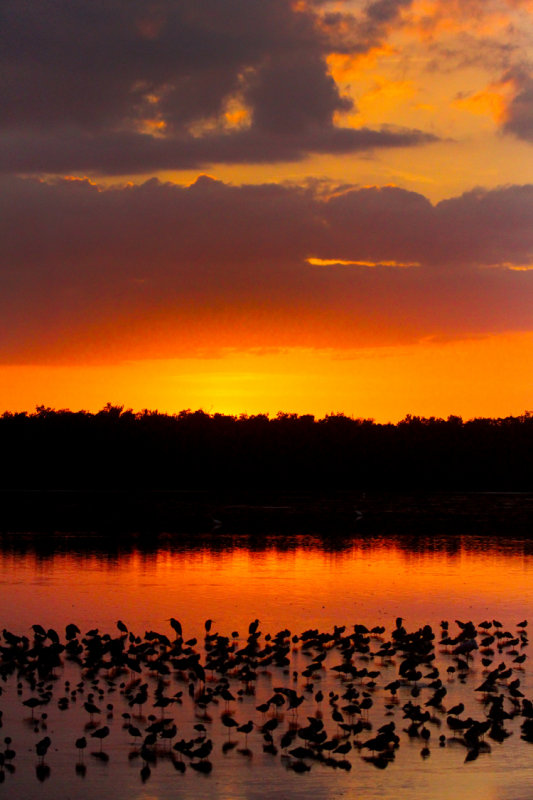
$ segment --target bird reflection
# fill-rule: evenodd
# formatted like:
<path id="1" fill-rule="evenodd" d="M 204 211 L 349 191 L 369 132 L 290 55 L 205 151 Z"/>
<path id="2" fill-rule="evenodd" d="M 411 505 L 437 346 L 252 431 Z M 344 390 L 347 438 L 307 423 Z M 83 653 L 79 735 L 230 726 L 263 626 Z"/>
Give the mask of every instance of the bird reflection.
<path id="1" fill-rule="evenodd" d="M 207 776 L 217 767 L 217 759 L 244 756 L 252 767 L 254 750 L 271 765 L 279 761 L 292 772 L 303 775 L 316 766 L 348 771 L 355 765 L 383 770 L 392 767 L 403 742 L 416 743 L 422 766 L 436 747 L 463 748 L 465 764 L 484 759 L 496 742 L 500 747 L 520 725 L 520 738 L 526 743 L 533 743 L 533 701 L 526 696 L 523 681 L 527 665 L 527 619 L 507 628 L 500 619 L 442 621 L 436 632 L 429 624 L 410 630 L 406 619 L 399 616 L 392 623 L 388 636 L 384 625 L 335 626 L 331 632 L 312 628 L 294 636 L 288 629 L 262 635 L 258 618 L 249 623 L 247 637 L 213 632 L 213 620 L 205 620 L 205 638 L 184 640 L 180 621 L 170 617 L 171 635 L 153 630 L 137 636 L 119 619 L 113 636 L 94 629 L 83 635 L 74 623 L 67 624 L 63 641 L 55 629 L 33 624 L 29 636 L 3 631 L 0 647 L 0 671 L 7 691 L 12 677 L 23 720 L 31 713 L 31 729 L 41 736 L 32 746 L 37 757 L 34 774 L 41 783 L 52 774 L 46 761 L 52 742 L 47 730 L 48 710 L 36 716 L 35 709 L 53 704 L 67 717 L 78 701 L 90 720 L 71 740 L 77 752 L 76 774 L 82 777 L 88 772 L 83 757 L 91 738 L 100 744 L 90 755 L 105 764 L 110 760 L 102 745 L 108 738 L 115 753 L 123 742 L 132 761 L 139 758 L 141 783 L 149 780 L 161 761 L 170 762 L 178 774 L 189 769 Z M 0 780 L 5 782 L 14 771 L 17 751 L 8 730 L 0 756 Z M 57 671 L 64 666 L 69 674 L 62 687 Z M 94 721 L 102 718 L 102 707 L 106 710 L 106 725 Z M 78 669 L 80 680 L 71 677 Z M 114 703 L 106 701 L 114 693 Z"/>

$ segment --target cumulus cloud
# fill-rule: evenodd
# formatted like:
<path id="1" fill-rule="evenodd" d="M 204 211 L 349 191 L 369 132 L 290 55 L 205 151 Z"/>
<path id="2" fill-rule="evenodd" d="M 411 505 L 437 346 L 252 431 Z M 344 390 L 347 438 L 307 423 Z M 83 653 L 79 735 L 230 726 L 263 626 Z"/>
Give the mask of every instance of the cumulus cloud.
<path id="1" fill-rule="evenodd" d="M 87 171 L 113 174 L 196 167 L 214 163 L 235 163 L 300 159 L 311 153 L 341 153 L 395 146 L 411 146 L 435 140 L 435 136 L 416 130 L 342 128 L 334 125 L 334 113 L 348 110 L 353 102 L 342 95 L 327 68 L 327 53 L 350 48 L 362 53 L 379 43 L 411 0 L 374 0 L 357 14 L 328 12 L 313 3 L 294 4 L 289 0 L 199 0 L 195 3 L 178 0 L 73 0 L 4 0 L 0 8 L 0 139 L 2 171 L 35 172 Z M 247 123 L 239 128 L 228 123 L 228 107 L 242 107 Z"/>
<path id="2" fill-rule="evenodd" d="M 203 176 L 189 187 L 150 181 L 142 185 L 102 190 L 85 180 L 59 180 L 51 184 L 29 179 L 4 178 L 0 183 L 4 209 L 0 219 L 0 310 L 3 322 L 0 334 L 0 356 L 5 363 L 170 356 L 225 347 L 244 348 L 275 346 L 352 347 L 415 341 L 430 337 L 460 337 L 533 328 L 533 250 L 533 186 L 514 186 L 488 191 L 479 189 L 433 205 L 423 196 L 394 187 L 329 189 L 318 184 L 304 188 L 287 185 L 230 186 Z"/>

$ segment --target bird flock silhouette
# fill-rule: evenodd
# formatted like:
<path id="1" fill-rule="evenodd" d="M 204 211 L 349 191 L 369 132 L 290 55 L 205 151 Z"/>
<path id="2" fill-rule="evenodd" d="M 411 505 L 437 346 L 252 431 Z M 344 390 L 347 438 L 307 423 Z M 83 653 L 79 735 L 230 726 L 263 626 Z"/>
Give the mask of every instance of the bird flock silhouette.
<path id="1" fill-rule="evenodd" d="M 380 770 L 392 765 L 403 740 L 419 743 L 421 760 L 430 757 L 433 747 L 446 748 L 451 742 L 464 748 L 464 762 L 470 762 L 502 745 L 512 733 L 509 727 L 517 717 L 522 741 L 533 744 L 533 702 L 522 691 L 528 641 L 526 619 L 507 630 L 499 620 L 442 622 L 435 630 L 428 624 L 409 632 L 399 616 L 387 634 L 385 626 L 338 626 L 326 633 L 313 628 L 295 636 L 287 629 L 263 636 L 258 619 L 251 622 L 244 637 L 234 630 L 228 637 L 214 630 L 214 620 L 205 620 L 204 637 L 185 639 L 179 619 L 170 618 L 168 634 L 150 630 L 139 637 L 120 619 L 114 634 L 92 629 L 83 634 L 75 623 L 67 624 L 63 638 L 56 630 L 33 624 L 30 635 L 19 635 L 4 629 L 0 641 L 0 693 L 5 697 L 16 686 L 16 704 L 27 726 L 38 781 L 50 776 L 49 752 L 54 743 L 47 724 L 51 705 L 66 714 L 75 707 L 84 720 L 72 743 L 76 774 L 86 775 L 87 756 L 109 762 L 105 744 L 110 734 L 123 739 L 130 760 L 138 759 L 140 779 L 147 782 L 160 759 L 170 761 L 179 774 L 191 769 L 208 775 L 216 767 L 215 750 L 233 751 L 250 760 L 258 750 L 296 773 L 307 773 L 315 766 L 350 771 L 358 758 Z M 6 735 L 0 755 L 0 783 L 16 770 L 16 750 L 12 735 Z M 8 727 L 7 714 L 0 708 L 0 726 Z M 461 702 L 449 702 L 448 698 L 460 694 Z M 76 671 L 79 681 L 64 677 Z M 29 741 L 19 743 L 27 751 Z"/>

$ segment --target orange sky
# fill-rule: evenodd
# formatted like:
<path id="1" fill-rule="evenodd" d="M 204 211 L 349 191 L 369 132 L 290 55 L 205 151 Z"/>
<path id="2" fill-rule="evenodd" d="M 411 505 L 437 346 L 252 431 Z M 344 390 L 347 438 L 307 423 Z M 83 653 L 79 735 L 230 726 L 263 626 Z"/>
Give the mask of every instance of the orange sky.
<path id="1" fill-rule="evenodd" d="M 430 344 L 362 350 L 347 353 L 301 349 L 259 354 L 227 353 L 218 358 L 132 361 L 108 365 L 5 366 L 0 368 L 4 407 L 14 410 L 30 409 L 39 404 L 59 408 L 98 410 L 108 403 L 127 404 L 137 410 L 148 408 L 170 413 L 188 408 L 236 415 L 283 411 L 323 415 L 339 412 L 382 422 L 399 420 L 409 413 L 427 416 L 459 415 L 463 417 L 517 415 L 532 408 L 533 382 L 530 366 L 533 346 L 533 334 L 514 334 L 443 344 Z"/>
<path id="2" fill-rule="evenodd" d="M 0 410 L 31 410 L 36 404 L 96 410 L 107 402 L 176 412 L 187 407 L 235 414 L 286 411 L 321 415 L 333 411 L 394 422 L 406 415 L 516 416 L 532 406 L 533 273 L 533 5 L 527 0 L 344 0 L 323 3 L 267 1 L 255 12 L 237 0 L 226 0 L 224 11 L 165 0 L 141 0 L 127 19 L 118 0 L 109 0 L 106 12 L 86 13 L 91 0 L 74 0 L 64 15 L 55 14 L 54 0 L 44 0 L 48 14 L 10 4 L 1 36 L 7 63 L 0 99 L 6 111 L 0 124 L 0 314 Z"/>

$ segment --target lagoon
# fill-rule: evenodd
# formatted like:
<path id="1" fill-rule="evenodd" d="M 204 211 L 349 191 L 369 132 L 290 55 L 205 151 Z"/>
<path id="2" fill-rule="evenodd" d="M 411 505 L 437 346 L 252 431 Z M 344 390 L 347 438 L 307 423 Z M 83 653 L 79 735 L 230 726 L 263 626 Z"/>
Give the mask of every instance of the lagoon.
<path id="1" fill-rule="evenodd" d="M 475 652 L 465 682 L 445 671 L 454 661 L 447 648 L 439 645 L 442 619 L 457 633 L 456 621 L 498 621 L 515 636 L 518 622 L 533 616 L 533 543 L 522 537 L 403 535 L 322 538 L 309 535 L 253 535 L 221 533 L 195 537 L 157 535 L 113 540 L 102 536 L 16 534 L 2 536 L 0 551 L 0 594 L 2 602 L 2 628 L 31 639 L 33 623 L 58 630 L 63 642 L 65 625 L 75 623 L 83 635 L 92 628 L 117 638 L 119 618 L 136 635 L 153 630 L 173 639 L 170 617 L 180 621 L 185 639 L 197 638 L 196 648 L 205 662 L 205 620 L 212 619 L 211 632 L 230 637 L 238 631 L 238 647 L 245 647 L 249 624 L 257 618 L 263 647 L 266 635 L 286 629 L 298 636 L 311 628 L 329 634 L 344 625 L 348 636 L 356 625 L 385 626 L 385 634 L 372 636 L 371 651 L 390 638 L 400 616 L 408 633 L 429 623 L 436 634 L 435 661 L 447 691 L 444 708 L 464 700 L 467 714 L 482 720 L 487 709 L 473 690 L 485 677 L 480 654 Z M 259 666 L 254 694 L 235 695 L 239 681 L 229 680 L 236 700 L 229 709 L 239 725 L 252 718 L 256 724 L 243 755 L 242 736 L 229 732 L 240 743 L 225 749 L 229 733 L 220 721 L 225 709 L 222 701 L 210 708 L 207 729 L 213 744 L 211 773 L 202 775 L 188 765 L 184 774 L 177 772 L 167 754 L 162 750 L 145 783 L 140 778 L 141 761 L 125 728 L 124 713 L 135 714 L 119 685 L 133 676 L 118 675 L 112 688 L 100 674 L 101 704 L 114 706 L 107 724 L 110 730 L 104 749 L 110 761 L 90 755 L 99 749 L 82 706 L 90 691 L 89 676 L 67 659 L 56 672 L 44 722 L 35 732 L 21 701 L 31 693 L 23 678 L 22 695 L 17 695 L 18 674 L 6 675 L 0 705 L 3 711 L 3 734 L 12 738 L 17 754 L 14 774 L 7 773 L 3 790 L 16 798 L 96 797 L 153 798 L 187 797 L 260 800 L 274 795 L 290 798 L 335 798 L 345 796 L 444 800 L 459 795 L 517 800 L 527 797 L 532 778 L 531 745 L 520 739 L 520 716 L 505 723 L 511 735 L 500 743 L 490 740 L 490 751 L 465 764 L 465 746 L 454 740 L 444 712 L 436 710 L 430 727 L 429 757 L 421 758 L 422 740 L 406 736 L 402 708 L 408 702 L 425 702 L 429 696 L 428 679 L 421 680 L 421 696 L 412 697 L 412 684 L 402 686 L 391 709 L 385 685 L 396 677 L 400 658 L 356 662 L 381 672 L 368 691 L 368 678 L 358 681 L 356 690 L 372 696 L 367 729 L 352 740 L 349 771 L 309 761 L 310 771 L 299 774 L 290 769 L 277 740 L 290 723 L 304 727 L 308 716 L 320 714 L 330 737 L 337 736 L 327 696 L 345 689 L 345 681 L 331 668 L 340 661 L 337 645 L 328 646 L 324 665 L 310 690 L 301 674 L 309 662 L 301 641 L 290 644 L 289 667 Z M 264 752 L 260 727 L 265 721 L 255 708 L 280 686 L 294 689 L 303 699 L 297 718 L 281 708 L 275 740 L 278 756 Z M 402 741 L 393 762 L 382 771 L 363 757 L 369 753 L 358 746 L 392 719 Z M 178 739 L 192 737 L 202 714 L 189 698 L 186 676 L 171 673 L 165 693 L 184 692 L 181 704 L 173 704 L 167 714 L 178 724 Z M 37 779 L 35 743 L 47 734 L 52 743 L 45 759 L 50 773 L 43 781 Z M 83 679 L 87 685 L 66 711 L 56 706 L 67 679 L 73 686 Z M 533 678 L 527 662 L 513 671 L 526 698 L 533 698 Z M 143 730 L 149 725 L 157 680 L 148 674 L 150 702 L 135 723 Z M 85 733 L 89 741 L 81 775 L 74 740 Z M 494 645 L 494 662 L 511 663 L 510 646 L 499 651 Z M 320 688 L 326 697 L 325 706 L 318 708 L 315 697 Z M 446 747 L 438 747 L 438 735 L 446 735 Z M 212 674 L 206 683 L 215 688 L 217 675 Z M 527 644 L 519 652 L 529 655 Z M 507 696 L 507 683 L 499 688 Z"/>

